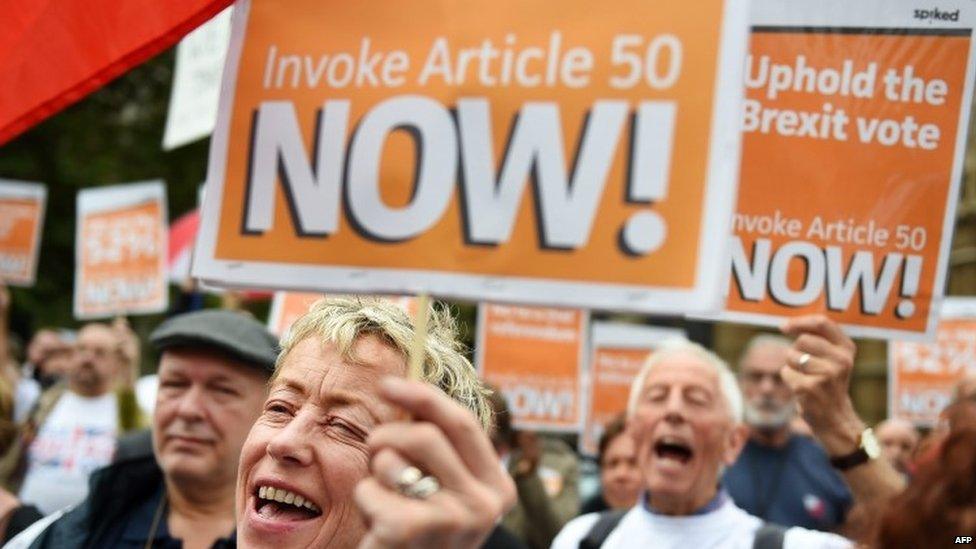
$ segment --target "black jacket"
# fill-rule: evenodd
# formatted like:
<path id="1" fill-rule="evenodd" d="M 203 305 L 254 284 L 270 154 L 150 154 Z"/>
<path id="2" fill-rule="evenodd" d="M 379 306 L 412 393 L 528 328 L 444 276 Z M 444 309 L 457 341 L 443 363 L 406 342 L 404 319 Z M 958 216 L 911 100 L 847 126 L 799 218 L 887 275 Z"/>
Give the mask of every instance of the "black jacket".
<path id="1" fill-rule="evenodd" d="M 56 521 L 35 540 L 30 549 L 96 549 L 95 541 L 103 538 L 107 530 L 117 525 L 131 509 L 151 497 L 163 486 L 163 475 L 153 456 L 150 436 L 147 431 L 128 436 L 120 440 L 115 463 L 92 473 L 89 495 L 83 502 Z M 521 542 L 499 524 L 481 549 L 526 549 Z"/>

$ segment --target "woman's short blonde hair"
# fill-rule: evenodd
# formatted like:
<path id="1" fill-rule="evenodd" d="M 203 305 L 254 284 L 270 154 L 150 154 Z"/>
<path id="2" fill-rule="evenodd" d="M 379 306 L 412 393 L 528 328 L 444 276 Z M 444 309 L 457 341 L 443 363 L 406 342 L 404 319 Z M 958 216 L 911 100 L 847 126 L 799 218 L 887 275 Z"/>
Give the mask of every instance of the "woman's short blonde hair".
<path id="1" fill-rule="evenodd" d="M 314 303 L 306 314 L 299 318 L 282 337 L 280 344 L 281 348 L 275 367 L 277 373 L 290 350 L 299 342 L 308 337 L 315 337 L 324 342 L 333 343 L 344 357 L 351 359 L 352 347 L 358 338 L 368 335 L 378 336 L 407 359 L 414 335 L 414 324 L 403 308 L 388 298 L 366 296 L 344 297 L 325 298 Z M 438 387 L 451 398 L 475 414 L 486 431 L 492 423 L 492 413 L 486 397 L 490 392 L 479 379 L 474 367 L 464 354 L 464 346 L 457 339 L 456 323 L 447 306 L 428 308 L 428 333 L 426 338 L 422 377 L 427 382 Z"/>

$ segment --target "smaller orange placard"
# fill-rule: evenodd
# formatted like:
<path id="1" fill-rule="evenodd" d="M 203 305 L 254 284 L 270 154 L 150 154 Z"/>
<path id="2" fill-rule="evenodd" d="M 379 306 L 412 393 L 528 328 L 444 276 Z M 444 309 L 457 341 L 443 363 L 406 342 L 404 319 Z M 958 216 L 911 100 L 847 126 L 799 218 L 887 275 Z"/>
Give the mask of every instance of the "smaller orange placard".
<path id="1" fill-rule="evenodd" d="M 950 312 L 939 322 L 934 343 L 891 342 L 889 346 L 889 417 L 902 417 L 922 426 L 934 426 L 940 413 L 951 402 L 955 384 L 968 373 L 976 373 L 976 298 L 948 298 L 942 307 Z M 952 311 L 961 307 L 967 308 L 970 314 L 956 316 Z"/>
<path id="2" fill-rule="evenodd" d="M 267 325 L 269 331 L 278 336 L 283 336 L 294 322 L 308 311 L 312 304 L 326 296 L 325 294 L 319 293 L 291 292 L 276 292 L 273 298 Z M 416 298 L 405 296 L 391 296 L 387 298 L 403 308 L 412 319 L 415 314 L 417 306 Z"/>
<path id="3" fill-rule="evenodd" d="M 279 337 L 283 335 L 297 319 L 306 313 L 312 304 L 326 296 L 320 293 L 286 292 L 275 292 L 269 315 L 267 326 L 270 331 Z"/>
<path id="4" fill-rule="evenodd" d="M 578 431 L 582 423 L 581 386 L 581 361 L 585 352 L 585 328 L 588 316 L 583 310 L 482 304 L 479 308 L 478 336 L 476 346 L 476 364 L 483 378 L 504 394 L 516 428 L 555 431 Z"/>
<path id="5" fill-rule="evenodd" d="M 618 415 L 626 412 L 631 385 L 656 346 L 663 340 L 684 336 L 681 330 L 608 322 L 594 322 L 592 332 L 591 355 L 587 378 L 587 390 L 585 424 L 579 442 L 580 452 L 589 455 L 596 455 L 599 439 L 606 425 Z"/>
<path id="6" fill-rule="evenodd" d="M 46 187 L 41 184 L 4 180 L 0 180 L 0 282 L 11 285 L 22 286 L 32 286 L 35 280 L 39 247 L 46 199 Z"/>
<path id="7" fill-rule="evenodd" d="M 167 233 L 165 222 L 165 195 L 162 183 L 142 183 L 84 190 L 79 194 L 76 242 L 75 316 L 79 318 L 92 318 L 135 313 L 151 313 L 165 310 L 168 305 L 165 264 Z"/>

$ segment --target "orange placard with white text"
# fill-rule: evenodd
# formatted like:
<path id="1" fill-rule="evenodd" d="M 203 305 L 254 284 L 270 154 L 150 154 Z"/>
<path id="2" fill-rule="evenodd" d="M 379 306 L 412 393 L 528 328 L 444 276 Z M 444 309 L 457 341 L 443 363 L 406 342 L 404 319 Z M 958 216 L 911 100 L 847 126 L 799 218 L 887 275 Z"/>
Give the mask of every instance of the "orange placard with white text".
<path id="1" fill-rule="evenodd" d="M 131 314 L 145 314 L 163 311 L 168 307 L 168 295 L 165 266 L 167 242 L 165 189 L 161 182 L 147 182 L 81 190 L 78 196 L 76 240 L 76 259 L 74 309 L 75 316 L 82 319 Z"/>
<path id="2" fill-rule="evenodd" d="M 962 298 L 950 297 L 943 303 L 942 316 L 937 329 L 935 343 L 922 343 L 891 341 L 888 350 L 889 408 L 888 417 L 901 417 L 912 421 L 918 425 L 930 427 L 935 425 L 941 411 L 952 401 L 954 385 L 967 374 L 976 374 L 976 298 Z"/>
<path id="3" fill-rule="evenodd" d="M 312 304 L 326 296 L 320 293 L 290 292 L 275 292 L 272 302 L 267 325 L 269 330 L 275 335 L 282 336 L 294 322 L 308 311 Z M 407 296 L 389 296 L 388 299 L 398 305 L 413 319 L 416 313 L 417 302 L 415 298 Z"/>
<path id="4" fill-rule="evenodd" d="M 482 303 L 479 307 L 478 328 L 476 346 L 476 365 L 482 377 L 503 394 L 511 411 L 514 427 L 525 429 L 577 432 L 581 425 L 583 412 L 581 398 L 582 361 L 585 355 L 587 314 L 582 310 L 511 306 Z"/>
<path id="5" fill-rule="evenodd" d="M 45 186 L 41 184 L 0 179 L 0 283 L 17 286 L 31 286 L 35 281 L 40 240 L 42 230 L 47 191 Z"/>
<path id="6" fill-rule="evenodd" d="M 580 452 L 589 455 L 595 455 L 600 437 L 607 423 L 626 411 L 632 383 L 657 344 L 669 338 L 684 336 L 682 330 L 608 322 L 594 322 L 591 331 L 591 348 L 588 374 L 585 424 L 579 440 Z"/>
<path id="7" fill-rule="evenodd" d="M 715 311 L 721 306 L 725 255 L 737 171 L 739 86 L 746 35 L 745 0 L 701 0 L 690 18 L 688 2 L 622 0 L 596 9 L 589 1 L 497 0 L 417 0 L 409 3 L 254 0 L 235 3 L 232 41 L 212 155 L 193 274 L 214 284 L 363 293 L 430 294 L 468 299 L 651 312 Z"/>
<path id="8" fill-rule="evenodd" d="M 751 52 L 746 61 L 746 98 L 743 108 L 743 151 L 737 212 L 733 220 L 732 273 L 725 319 L 777 326 L 785 317 L 822 312 L 842 324 L 851 335 L 896 339 L 922 339 L 933 334 L 937 317 L 931 306 L 942 297 L 955 215 L 973 78 L 973 27 L 976 11 L 961 1 L 954 20 L 933 20 L 906 1 L 847 2 L 843 1 L 809 2 L 761 0 L 754 5 Z M 895 13 L 894 20 L 873 27 L 879 13 Z"/>
<path id="9" fill-rule="evenodd" d="M 296 320 L 307 312 L 310 306 L 318 300 L 324 298 L 324 294 L 318 293 L 288 292 L 276 292 L 273 297 L 268 320 L 268 329 L 275 335 L 282 336 Z"/>

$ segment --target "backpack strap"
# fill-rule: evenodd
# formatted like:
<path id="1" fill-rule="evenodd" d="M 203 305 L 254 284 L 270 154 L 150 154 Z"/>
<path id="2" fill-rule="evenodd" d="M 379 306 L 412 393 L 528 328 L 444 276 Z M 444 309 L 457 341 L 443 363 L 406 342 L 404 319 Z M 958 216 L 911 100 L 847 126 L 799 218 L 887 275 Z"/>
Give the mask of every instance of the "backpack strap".
<path id="1" fill-rule="evenodd" d="M 764 522 L 758 530 L 757 530 L 752 548 L 755 549 L 783 549 L 785 534 L 787 529 L 780 525 L 768 522 Z"/>
<path id="2" fill-rule="evenodd" d="M 620 509 L 601 512 L 599 518 L 583 539 L 579 543 L 579 549 L 599 549 L 612 532 L 618 525 L 629 509 Z"/>

